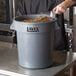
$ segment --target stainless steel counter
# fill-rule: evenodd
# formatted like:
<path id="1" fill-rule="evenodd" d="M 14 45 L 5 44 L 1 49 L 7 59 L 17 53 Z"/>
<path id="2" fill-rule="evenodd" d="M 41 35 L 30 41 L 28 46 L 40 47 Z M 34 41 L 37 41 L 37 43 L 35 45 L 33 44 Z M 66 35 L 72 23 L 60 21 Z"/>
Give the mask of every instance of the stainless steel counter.
<path id="1" fill-rule="evenodd" d="M 44 69 L 40 69 L 36 70 L 21 68 L 23 67 L 19 66 L 18 61 L 18 55 L 17 48 L 12 48 L 12 44 L 11 43 L 1 42 L 0 43 L 0 76 L 53 76 L 57 74 L 59 72 L 63 70 L 68 67 L 71 67 L 74 63 L 76 59 L 76 53 L 75 52 L 71 52 L 59 51 L 54 51 L 53 56 L 53 65 L 51 67 Z"/>

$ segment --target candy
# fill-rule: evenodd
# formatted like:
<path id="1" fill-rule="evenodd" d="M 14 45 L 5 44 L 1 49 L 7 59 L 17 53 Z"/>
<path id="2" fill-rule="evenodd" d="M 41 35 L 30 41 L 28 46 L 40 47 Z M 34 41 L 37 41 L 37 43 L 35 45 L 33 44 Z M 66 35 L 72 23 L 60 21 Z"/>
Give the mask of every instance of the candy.
<path id="1" fill-rule="evenodd" d="M 26 19 L 20 21 L 23 22 L 28 22 L 32 23 L 45 22 L 50 22 L 50 19 L 52 18 L 45 16 L 40 16 L 35 19 L 30 19 L 26 20 Z"/>

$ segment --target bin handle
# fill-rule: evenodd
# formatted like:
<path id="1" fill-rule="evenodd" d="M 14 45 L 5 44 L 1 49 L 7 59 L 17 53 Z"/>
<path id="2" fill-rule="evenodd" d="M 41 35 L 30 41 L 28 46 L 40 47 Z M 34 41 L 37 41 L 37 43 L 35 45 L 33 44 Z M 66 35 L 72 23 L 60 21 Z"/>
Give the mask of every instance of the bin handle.
<path id="1" fill-rule="evenodd" d="M 13 22 L 10 27 L 11 30 L 15 30 L 15 23 Z"/>

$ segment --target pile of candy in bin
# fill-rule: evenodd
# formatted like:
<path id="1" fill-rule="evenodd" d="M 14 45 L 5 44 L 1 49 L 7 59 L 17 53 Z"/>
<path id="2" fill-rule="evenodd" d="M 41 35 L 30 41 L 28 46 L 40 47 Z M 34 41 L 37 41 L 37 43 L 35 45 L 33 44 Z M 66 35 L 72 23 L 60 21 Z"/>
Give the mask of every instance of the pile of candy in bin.
<path id="1" fill-rule="evenodd" d="M 34 19 L 26 19 L 20 21 L 22 22 L 28 22 L 33 23 L 46 22 L 50 22 L 51 18 L 46 16 L 40 16 Z"/>

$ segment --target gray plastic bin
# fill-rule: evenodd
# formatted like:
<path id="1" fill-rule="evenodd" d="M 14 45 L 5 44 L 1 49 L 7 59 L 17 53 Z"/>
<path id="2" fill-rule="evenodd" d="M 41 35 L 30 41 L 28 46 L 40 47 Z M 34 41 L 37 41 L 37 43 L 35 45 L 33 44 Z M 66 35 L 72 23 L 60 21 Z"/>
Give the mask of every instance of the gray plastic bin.
<path id="1" fill-rule="evenodd" d="M 18 51 L 19 63 L 22 67 L 27 68 L 37 69 L 40 68 L 44 68 L 48 67 L 53 64 L 52 57 L 53 50 L 54 36 L 54 29 L 55 21 L 57 20 L 53 20 L 49 22 L 33 23 L 21 22 L 19 21 L 25 18 L 27 19 L 36 18 L 38 16 L 42 16 L 40 15 L 27 15 L 25 16 L 17 17 L 14 19 L 12 24 L 11 27 L 12 30 L 16 30 L 17 32 L 17 39 Z"/>

